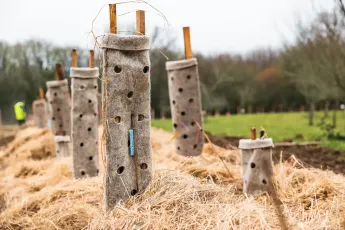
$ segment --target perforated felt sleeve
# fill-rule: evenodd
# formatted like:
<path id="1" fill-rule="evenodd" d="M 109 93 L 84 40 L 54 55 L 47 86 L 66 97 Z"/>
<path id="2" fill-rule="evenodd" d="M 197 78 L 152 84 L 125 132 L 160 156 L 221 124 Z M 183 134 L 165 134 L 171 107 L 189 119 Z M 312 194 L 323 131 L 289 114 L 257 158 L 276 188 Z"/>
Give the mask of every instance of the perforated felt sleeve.
<path id="1" fill-rule="evenodd" d="M 46 128 L 47 124 L 46 113 L 47 109 L 47 105 L 45 100 L 39 99 L 41 100 L 35 100 L 33 103 L 34 108 L 35 106 L 34 113 L 34 119 L 36 126 L 38 126 L 40 128 Z"/>
<path id="2" fill-rule="evenodd" d="M 168 62 L 166 64 L 166 68 L 168 72 L 168 77 L 170 104 L 171 108 L 174 131 L 178 133 L 177 137 L 175 139 L 175 144 L 177 153 L 186 156 L 199 156 L 202 152 L 204 142 L 204 138 L 202 130 L 203 124 L 202 125 L 201 102 L 199 80 L 199 75 L 197 65 L 197 60 L 193 58 L 193 59 Z M 196 122 L 201 126 L 200 130 Z"/>
<path id="3" fill-rule="evenodd" d="M 118 202 L 125 201 L 132 195 L 144 190 L 148 185 L 151 180 L 152 174 L 151 144 L 150 141 L 150 127 L 151 123 L 150 114 L 150 70 L 149 47 L 149 39 L 145 36 L 122 36 L 109 34 L 104 37 L 102 46 L 104 51 L 103 56 L 103 90 L 102 94 L 104 117 L 103 123 L 105 131 L 106 168 L 105 177 L 105 204 L 107 211 L 115 206 Z M 131 157 L 129 151 L 129 129 L 134 129 L 135 156 Z"/>
<path id="4" fill-rule="evenodd" d="M 52 112 L 51 110 L 52 118 L 52 127 L 54 135 L 70 136 L 71 132 L 70 111 L 69 96 L 69 92 L 67 79 L 60 81 L 48 81 L 46 84 L 48 89 L 47 92 L 47 98 L 48 102 L 51 106 Z"/>
<path id="5" fill-rule="evenodd" d="M 70 68 L 72 98 L 72 111 L 71 115 L 72 125 L 73 172 L 74 179 L 89 177 L 97 176 L 99 171 L 98 142 L 98 97 L 97 99 L 98 91 L 97 79 L 99 75 L 99 68 Z"/>
<path id="6" fill-rule="evenodd" d="M 261 192 L 265 191 L 269 191 L 269 187 L 272 182 L 273 171 L 272 158 L 272 154 L 273 140 L 270 138 L 266 138 L 264 139 L 258 139 L 254 140 L 248 139 L 241 139 L 239 145 L 240 150 L 241 148 L 242 156 L 243 182 L 243 191 L 248 194 L 255 195 Z"/>
<path id="7" fill-rule="evenodd" d="M 242 149 L 243 178 L 243 192 L 248 194 L 255 195 L 261 192 L 269 191 L 269 187 L 272 182 L 273 175 L 272 158 L 272 148 L 265 148 L 263 149 Z"/>

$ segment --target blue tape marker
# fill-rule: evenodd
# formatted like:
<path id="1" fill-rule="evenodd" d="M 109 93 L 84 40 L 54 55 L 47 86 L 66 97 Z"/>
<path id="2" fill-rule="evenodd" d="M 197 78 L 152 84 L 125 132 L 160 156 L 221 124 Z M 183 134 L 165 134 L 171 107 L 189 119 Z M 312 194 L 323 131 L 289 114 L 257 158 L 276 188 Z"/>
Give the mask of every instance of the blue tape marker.
<path id="1" fill-rule="evenodd" d="M 135 155 L 134 150 L 134 131 L 133 129 L 129 129 L 129 135 L 130 147 L 129 145 L 130 156 L 134 157 L 134 153 Z"/>

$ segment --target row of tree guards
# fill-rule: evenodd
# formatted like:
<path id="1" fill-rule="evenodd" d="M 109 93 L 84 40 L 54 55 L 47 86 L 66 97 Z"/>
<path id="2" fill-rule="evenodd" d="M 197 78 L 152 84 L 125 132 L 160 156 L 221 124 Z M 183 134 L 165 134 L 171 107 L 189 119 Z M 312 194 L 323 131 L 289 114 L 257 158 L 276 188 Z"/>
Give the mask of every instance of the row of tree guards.
<path id="1" fill-rule="evenodd" d="M 150 40 L 145 34 L 145 12 L 140 10 L 136 12 L 136 35 L 117 35 L 116 4 L 109 4 L 110 20 L 110 32 L 104 36 L 101 45 L 103 52 L 102 106 L 103 124 L 102 149 L 105 156 L 105 174 L 104 178 L 105 204 L 106 210 L 110 210 L 120 202 L 124 202 L 131 196 L 143 191 L 150 183 L 152 176 L 152 154 L 150 138 L 151 117 L 150 100 L 150 60 L 149 56 Z M 77 67 L 77 52 L 74 48 L 72 52 L 72 65 L 70 69 L 71 85 L 71 104 L 67 80 L 64 76 L 61 65 L 57 63 L 56 68 L 57 77 L 55 81 L 48 81 L 46 97 L 51 111 L 52 121 L 52 129 L 55 136 L 57 158 L 73 155 L 73 175 L 74 179 L 97 176 L 99 172 L 98 135 L 98 90 L 97 79 L 99 75 L 99 69 L 94 66 L 94 52 L 90 50 L 89 67 Z M 175 151 L 179 154 L 185 156 L 197 156 L 202 153 L 204 138 L 199 80 L 198 65 L 197 59 L 193 58 L 190 39 L 190 32 L 189 27 L 184 27 L 185 60 L 165 62 L 168 78 L 170 102 L 174 132 Z M 272 172 L 271 168 L 267 171 L 267 167 L 271 167 L 271 148 L 273 144 L 272 140 L 263 137 L 259 139 L 245 140 L 240 140 L 240 147 L 243 152 L 244 190 L 249 193 L 264 190 Z M 40 90 L 40 98 L 33 103 L 33 110 L 37 125 L 42 128 L 46 126 L 45 108 L 46 104 L 42 90 Z M 72 154 L 70 152 L 70 140 L 71 138 Z"/>

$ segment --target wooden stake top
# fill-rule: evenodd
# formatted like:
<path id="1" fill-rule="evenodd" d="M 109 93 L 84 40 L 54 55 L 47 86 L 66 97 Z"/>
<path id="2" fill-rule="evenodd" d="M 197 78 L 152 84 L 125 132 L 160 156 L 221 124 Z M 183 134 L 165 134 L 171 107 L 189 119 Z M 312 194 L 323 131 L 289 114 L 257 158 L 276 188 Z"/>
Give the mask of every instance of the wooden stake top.
<path id="1" fill-rule="evenodd" d="M 250 132 L 251 140 L 256 140 L 256 128 L 254 127 L 250 129 Z"/>
<path id="2" fill-rule="evenodd" d="M 72 67 L 77 67 L 77 50 L 76 49 L 72 49 Z"/>
<path id="3" fill-rule="evenodd" d="M 136 34 L 139 35 L 145 35 L 145 11 L 141 10 L 137 10 L 139 11 L 136 11 Z"/>
<path id="4" fill-rule="evenodd" d="M 185 59 L 189 59 L 193 58 L 191 45 L 190 32 L 190 28 L 188 27 L 183 27 L 184 39 L 185 55 Z"/>
<path id="5" fill-rule="evenodd" d="M 61 64 L 59 63 L 57 63 L 56 66 L 56 80 L 64 80 L 65 78 L 63 69 Z"/>
<path id="6" fill-rule="evenodd" d="M 44 92 L 43 88 L 39 88 L 39 97 L 40 99 L 44 99 Z"/>
<path id="7" fill-rule="evenodd" d="M 94 68 L 95 67 L 94 60 L 94 51 L 93 50 L 89 50 L 89 66 L 90 68 Z"/>
<path id="8" fill-rule="evenodd" d="M 110 33 L 115 34 L 117 33 L 117 25 L 116 8 L 116 4 L 109 4 L 109 8 L 110 24 Z"/>
<path id="9" fill-rule="evenodd" d="M 263 138 L 265 135 L 265 131 L 262 127 L 260 130 L 260 138 Z"/>

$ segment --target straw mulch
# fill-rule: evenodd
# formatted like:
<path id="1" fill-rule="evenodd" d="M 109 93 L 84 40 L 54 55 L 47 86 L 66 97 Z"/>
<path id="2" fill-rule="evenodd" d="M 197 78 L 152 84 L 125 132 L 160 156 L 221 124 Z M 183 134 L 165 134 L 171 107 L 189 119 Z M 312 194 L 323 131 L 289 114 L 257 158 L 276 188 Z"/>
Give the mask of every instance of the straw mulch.
<path id="1" fill-rule="evenodd" d="M 49 131 L 30 127 L 19 132 L 5 150 L 0 150 L 0 187 L 0 229 L 279 229 L 279 223 L 271 197 L 264 195 L 257 197 L 245 197 L 242 193 L 242 186 L 240 160 L 240 152 L 236 150 L 228 151 L 218 147 L 213 148 L 211 144 L 206 144 L 202 156 L 191 158 L 182 157 L 173 152 L 174 147 L 170 139 L 173 134 L 152 128 L 152 138 L 154 169 L 154 176 L 151 184 L 145 192 L 128 200 L 126 204 L 121 204 L 110 213 L 103 213 L 103 176 L 81 180 L 73 180 L 71 170 L 71 158 L 55 161 L 53 137 Z M 291 158 L 291 162 L 285 162 L 275 166 L 275 174 L 278 192 L 290 229 L 345 229 L 345 177 L 330 172 L 313 169 L 306 169 L 300 166 L 297 160 Z M 230 171 L 226 169 L 219 156 L 223 159 Z"/>

